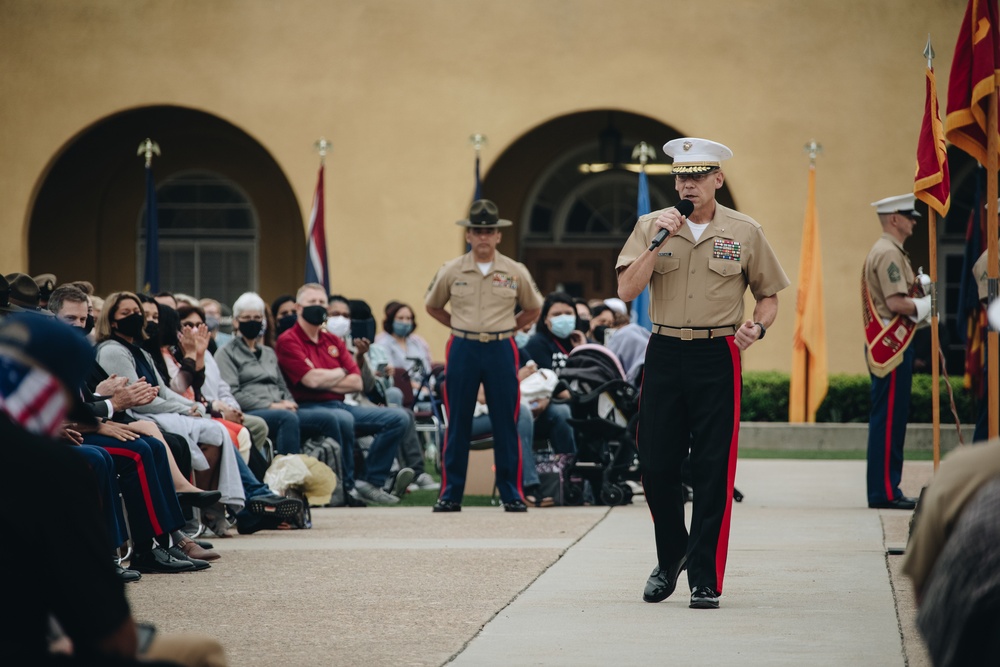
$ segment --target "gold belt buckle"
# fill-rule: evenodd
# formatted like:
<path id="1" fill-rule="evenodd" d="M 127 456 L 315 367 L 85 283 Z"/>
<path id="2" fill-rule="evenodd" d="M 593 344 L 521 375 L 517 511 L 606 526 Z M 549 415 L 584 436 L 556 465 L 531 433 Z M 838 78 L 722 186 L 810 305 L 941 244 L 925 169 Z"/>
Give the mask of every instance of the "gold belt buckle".
<path id="1" fill-rule="evenodd" d="M 687 341 L 693 340 L 693 329 L 689 328 L 681 328 L 680 330 L 681 334 L 680 339 Z"/>
<path id="2" fill-rule="evenodd" d="M 491 338 L 491 334 L 484 332 L 480 332 L 478 336 L 479 342 L 483 343 L 490 342 Z"/>

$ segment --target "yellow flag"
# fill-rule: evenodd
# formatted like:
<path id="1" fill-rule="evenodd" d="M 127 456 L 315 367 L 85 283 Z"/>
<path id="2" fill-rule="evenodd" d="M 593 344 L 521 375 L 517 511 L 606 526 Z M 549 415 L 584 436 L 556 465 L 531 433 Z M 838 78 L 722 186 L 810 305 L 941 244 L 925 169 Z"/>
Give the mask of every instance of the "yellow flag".
<path id="1" fill-rule="evenodd" d="M 810 165 L 807 202 L 801 248 L 795 324 L 793 339 L 793 352 L 789 407 L 789 422 L 815 422 L 816 413 L 827 392 L 828 384 L 827 350 L 823 298 L 821 251 L 815 200 L 815 165 Z"/>

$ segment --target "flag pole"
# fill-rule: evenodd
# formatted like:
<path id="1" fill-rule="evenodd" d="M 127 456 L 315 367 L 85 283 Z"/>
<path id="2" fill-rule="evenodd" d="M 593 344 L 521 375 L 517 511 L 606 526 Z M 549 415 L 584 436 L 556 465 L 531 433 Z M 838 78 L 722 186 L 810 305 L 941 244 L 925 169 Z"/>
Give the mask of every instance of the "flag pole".
<path id="1" fill-rule="evenodd" d="M 989 94 L 987 129 L 987 210 L 988 271 L 989 303 L 998 298 L 998 278 L 998 209 L 998 132 L 997 83 L 995 78 Z M 987 337 L 989 404 L 988 434 L 991 439 L 997 437 L 1000 430 L 1000 391 L 997 390 L 1000 379 L 1000 368 L 998 356 L 998 332 L 989 325 Z"/>
<path id="2" fill-rule="evenodd" d="M 931 303 L 931 317 L 930 321 L 931 335 L 932 402 L 933 468 L 936 472 L 940 462 L 940 347 L 938 324 L 939 320 L 937 297 L 938 264 L 937 253 L 937 214 L 933 206 L 928 207 L 929 270 Z M 933 60 L 935 55 L 929 34 L 923 54 L 927 61 L 927 71 L 933 71 Z"/>
<path id="3" fill-rule="evenodd" d="M 157 208 L 155 197 L 155 185 L 151 170 L 153 155 L 160 156 L 160 146 L 150 138 L 146 138 L 138 147 L 137 155 L 145 158 L 146 186 L 146 204 L 147 208 L 144 277 L 143 291 L 150 295 L 159 290 L 158 243 L 158 231 Z"/>

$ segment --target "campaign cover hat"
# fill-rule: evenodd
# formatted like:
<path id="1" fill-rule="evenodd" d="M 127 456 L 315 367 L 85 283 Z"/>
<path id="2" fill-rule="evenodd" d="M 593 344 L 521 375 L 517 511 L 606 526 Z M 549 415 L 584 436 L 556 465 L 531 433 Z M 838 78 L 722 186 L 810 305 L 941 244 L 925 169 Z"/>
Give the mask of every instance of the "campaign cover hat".
<path id="1" fill-rule="evenodd" d="M 38 286 L 32 278 L 26 274 L 14 272 L 6 275 L 5 277 L 9 285 L 9 296 L 10 302 L 16 305 L 24 307 L 37 309 L 39 307 L 40 297 Z"/>
<path id="2" fill-rule="evenodd" d="M 57 279 L 55 275 L 51 273 L 44 273 L 33 277 L 34 281 L 38 287 L 41 299 L 47 300 L 49 296 L 55 288 L 57 283 Z"/>
<path id="3" fill-rule="evenodd" d="M 916 209 L 916 196 L 912 193 L 888 197 L 871 203 L 872 206 L 876 208 L 876 212 L 881 215 L 886 214 L 899 213 L 909 217 L 918 218 L 922 217 Z"/>
<path id="4" fill-rule="evenodd" d="M 0 274 L 0 315 L 15 313 L 24 311 L 24 309 L 16 305 L 10 303 L 9 299 L 10 291 L 10 285 L 7 279 L 4 275 Z"/>
<path id="5" fill-rule="evenodd" d="M 668 141 L 663 147 L 664 153 L 668 156 L 673 158 L 672 173 L 677 174 L 699 174 L 708 173 L 721 167 L 721 162 L 734 156 L 732 150 L 720 143 L 705 139 L 692 137 L 684 137 Z"/>
<path id="6" fill-rule="evenodd" d="M 513 223 L 509 220 L 500 219 L 497 206 L 494 202 L 486 199 L 480 199 L 473 202 L 471 206 L 468 219 L 457 221 L 458 225 L 471 228 L 496 228 L 512 226 Z"/>

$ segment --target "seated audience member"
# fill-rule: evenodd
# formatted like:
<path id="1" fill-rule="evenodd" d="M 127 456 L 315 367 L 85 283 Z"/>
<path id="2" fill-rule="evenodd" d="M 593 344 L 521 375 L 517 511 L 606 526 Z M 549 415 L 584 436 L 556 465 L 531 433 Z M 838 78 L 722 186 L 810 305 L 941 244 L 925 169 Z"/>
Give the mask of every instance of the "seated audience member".
<path id="1" fill-rule="evenodd" d="M 589 338 L 595 342 L 603 344 L 604 330 L 609 327 L 613 327 L 615 320 L 615 313 L 606 305 L 601 303 L 591 308 L 592 316 L 590 322 L 590 328 L 587 333 Z"/>
<path id="2" fill-rule="evenodd" d="M 46 575 L 36 582 L 30 595 L 22 596 L 16 614 L 8 614 L 1 633 L 7 663 L 14 665 L 175 665 L 180 663 L 158 661 L 161 653 L 147 653 L 139 659 L 136 625 L 122 585 L 107 554 L 105 534 L 99 511 L 99 491 L 85 462 L 66 445 L 52 440 L 68 412 L 71 398 L 87 377 L 94 360 L 93 351 L 87 340 L 56 319 L 19 314 L 0 323 L 0 366 L 5 366 L 1 391 L 6 398 L 15 393 L 35 406 L 35 411 L 18 411 L 16 418 L 8 410 L 10 402 L 0 400 L 0 444 L 7 460 L 15 460 L 32 470 L 44 470 L 46 483 L 57 493 L 38 493 L 36 476 L 14 475 L 7 480 L 7 489 L 18 497 L 34 497 L 35 509 L 44 520 L 23 522 L 16 531 L 35 548 L 34 563 Z M 184 644 L 185 653 L 223 666 L 224 658 L 219 642 L 203 637 L 190 637 Z M 9 571 L 14 572 L 24 557 L 15 550 L 4 549 L 1 563 Z M 51 628 L 57 624 L 66 640 L 58 643 L 59 656 L 51 653 Z M 72 545 L 72 557 L 67 558 L 66 544 Z"/>
<path id="3" fill-rule="evenodd" d="M 217 300 L 205 297 L 199 300 L 198 304 L 204 312 L 204 318 L 214 344 L 210 346 L 210 351 L 215 354 L 217 350 L 229 342 L 233 338 L 233 334 L 223 331 L 222 327 L 225 317 L 222 306 Z"/>
<path id="4" fill-rule="evenodd" d="M 589 337 L 589 333 L 591 329 L 591 322 L 592 314 L 586 300 L 582 298 L 573 298 L 574 307 L 576 311 L 577 318 L 576 323 L 576 330 L 580 331 Z"/>
<path id="5" fill-rule="evenodd" d="M 996 547 L 1000 538 L 1000 439 L 995 438 L 979 445 L 959 448 L 946 456 L 929 485 L 924 489 L 917 506 L 903 564 L 903 572 L 912 579 L 918 604 L 917 625 L 925 641 L 934 665 L 997 664 L 1000 659 L 1000 552 Z"/>
<path id="6" fill-rule="evenodd" d="M 618 329 L 612 330 L 614 334 L 607 338 L 606 347 L 617 356 L 626 372 L 626 379 L 637 388 L 641 386 L 641 374 L 645 357 L 645 353 L 651 334 L 649 330 L 637 324 L 630 323 Z"/>
<path id="7" fill-rule="evenodd" d="M 283 295 L 276 298 L 272 303 L 270 307 L 270 311 L 274 322 L 274 331 L 269 344 L 272 346 L 279 336 L 294 325 L 298 318 L 297 312 L 295 306 L 295 297 L 291 295 Z M 267 335 L 265 332 L 265 342 L 267 342 Z"/>
<path id="8" fill-rule="evenodd" d="M 433 366 L 429 344 L 415 332 L 417 327 L 414 310 L 407 304 L 394 301 L 385 306 L 385 317 L 382 323 L 383 331 L 377 334 L 374 341 L 388 352 L 390 365 L 395 368 L 403 368 L 409 373 L 415 390 L 419 389 L 420 381 L 424 375 L 430 372 Z"/>
<path id="9" fill-rule="evenodd" d="M 344 411 L 324 410 L 301 411 L 290 391 L 279 368 L 277 355 L 273 349 L 263 345 L 266 306 L 257 293 L 247 292 L 240 296 L 232 307 L 236 337 L 219 351 L 216 359 L 222 380 L 230 386 L 236 399 L 249 415 L 257 416 L 265 421 L 278 454 L 300 454 L 302 439 L 317 436 L 330 437 L 340 443 L 344 440 L 342 429 L 353 428 L 349 415 Z M 348 506 L 365 506 L 362 502 L 348 495 L 345 499 Z"/>
<path id="10" fill-rule="evenodd" d="M 399 409 L 353 405 L 346 401 L 347 395 L 362 391 L 363 385 L 360 369 L 342 338 L 328 331 L 328 297 L 323 286 L 311 283 L 301 286 L 296 297 L 297 322 L 280 336 L 275 346 L 280 368 L 301 412 L 312 410 L 330 410 L 348 413 L 350 428 L 342 428 L 342 447 L 344 486 L 348 492 L 354 491 L 364 500 L 380 504 L 396 504 L 413 477 L 412 469 L 401 469 L 396 477 L 399 487 L 389 494 L 382 487 L 389 475 L 395 456 L 408 424 L 406 413 Z M 374 439 L 355 479 L 354 470 L 355 432 L 362 435 L 373 435 Z M 343 313 L 329 317 L 344 317 Z"/>
<path id="11" fill-rule="evenodd" d="M 196 557 L 199 553 L 211 560 L 219 555 L 202 549 L 180 530 L 185 522 L 181 507 L 181 499 L 173 482 L 170 451 L 162 442 L 142 431 L 111 421 L 95 418 L 108 409 L 81 387 L 80 391 L 88 401 L 87 406 L 92 406 L 93 425 L 70 425 L 79 432 L 72 440 L 77 445 L 98 447 L 109 453 L 118 476 L 117 482 L 128 510 L 128 517 L 135 553 L 130 562 L 130 569 L 140 573 L 157 572 L 171 573 L 209 567 L 208 561 Z M 63 286 L 54 290 L 48 303 L 50 309 L 57 317 L 82 331 L 87 317 L 88 303 L 86 294 L 74 287 Z M 220 494 L 202 492 L 188 484 L 195 491 L 184 496 L 199 506 L 205 506 L 219 500 Z M 151 387 L 147 399 L 153 398 Z"/>
<path id="12" fill-rule="evenodd" d="M 158 303 L 168 306 L 173 309 L 176 310 L 178 302 L 173 293 L 166 291 L 162 291 L 154 295 L 154 300 Z"/>
<path id="13" fill-rule="evenodd" d="M 536 327 L 536 332 L 525 346 L 524 353 L 541 368 L 553 370 L 557 375 L 566 364 L 566 360 L 573 347 L 587 343 L 583 333 L 574 329 L 577 317 L 572 298 L 562 292 L 553 292 L 545 298 Z M 572 454 L 576 452 L 575 434 L 568 420 L 573 418 L 569 404 L 542 398 L 532 410 L 535 417 L 535 434 L 547 438 L 557 453 Z M 568 398 L 570 393 L 566 390 L 553 398 L 559 399 Z"/>

